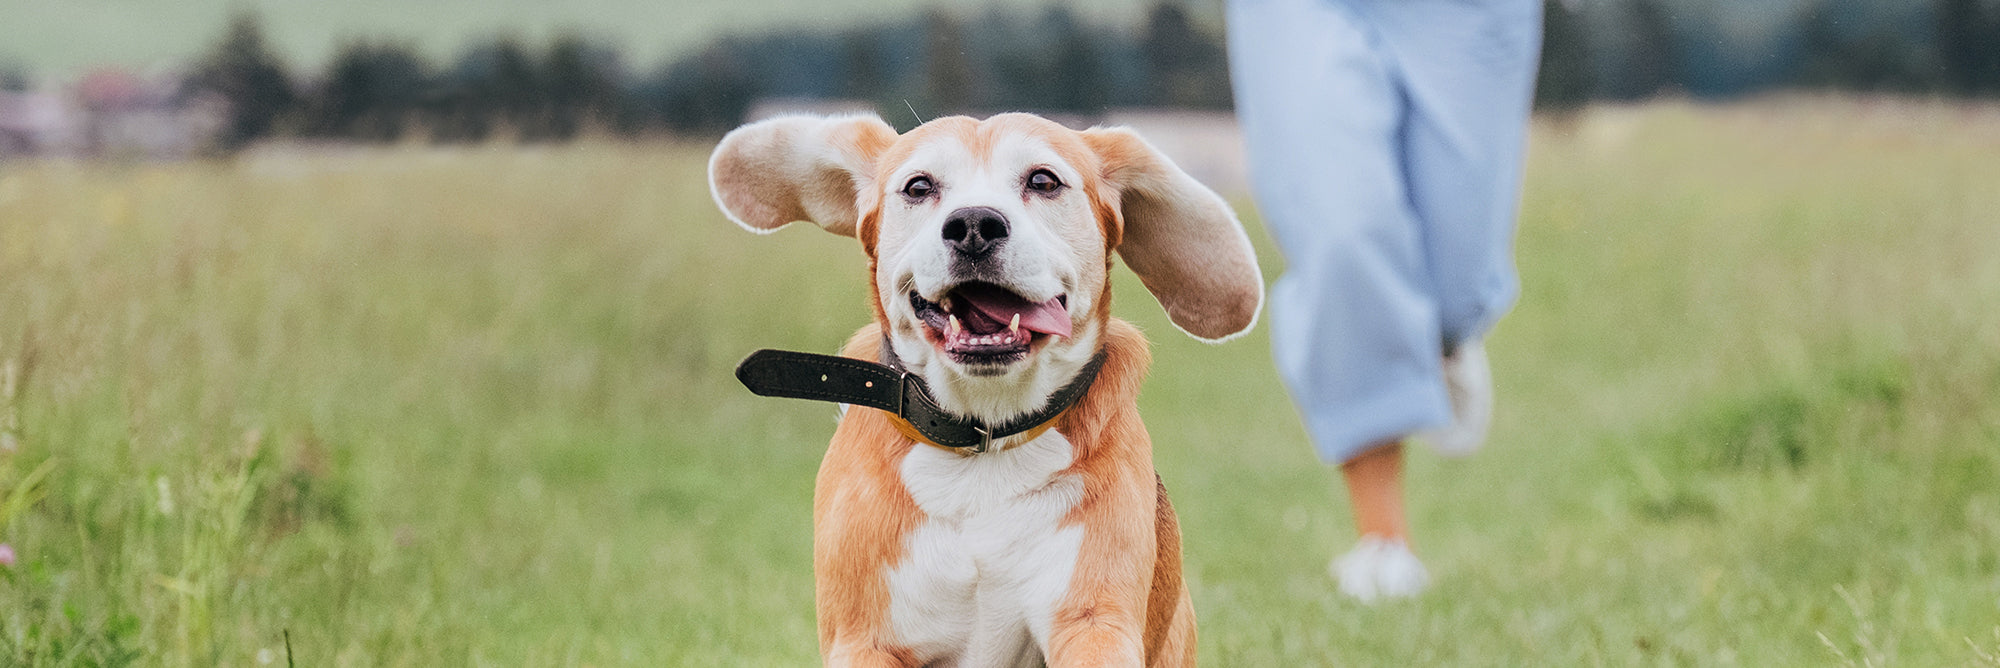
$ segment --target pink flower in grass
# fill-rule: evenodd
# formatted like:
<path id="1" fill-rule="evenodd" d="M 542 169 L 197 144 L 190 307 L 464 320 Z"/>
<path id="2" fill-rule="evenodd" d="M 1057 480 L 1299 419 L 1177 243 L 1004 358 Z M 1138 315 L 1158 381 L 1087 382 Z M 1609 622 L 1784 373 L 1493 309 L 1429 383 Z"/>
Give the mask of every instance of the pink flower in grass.
<path id="1" fill-rule="evenodd" d="M 11 545 L 4 543 L 0 543 L 0 567 L 13 567 L 16 563 L 16 555 Z"/>

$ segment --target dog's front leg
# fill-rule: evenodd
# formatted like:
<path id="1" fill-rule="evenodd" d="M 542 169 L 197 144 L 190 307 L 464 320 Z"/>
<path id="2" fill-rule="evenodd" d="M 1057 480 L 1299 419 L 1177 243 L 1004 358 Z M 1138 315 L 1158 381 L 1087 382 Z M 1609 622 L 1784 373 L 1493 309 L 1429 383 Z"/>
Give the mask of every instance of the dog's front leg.
<path id="1" fill-rule="evenodd" d="M 1054 667 L 1143 666 L 1140 616 L 1144 613 L 1127 605 L 1100 604 L 1066 608 L 1058 613 L 1048 665 Z"/>
<path id="2" fill-rule="evenodd" d="M 859 642 L 848 644 L 842 644 L 832 648 L 824 657 L 824 665 L 830 668 L 917 668 L 917 664 L 907 650 L 899 650 L 877 646 L 872 643 Z"/>
<path id="3" fill-rule="evenodd" d="M 879 444 L 896 442 L 900 438 L 878 414 L 856 412 L 843 419 L 818 476 L 815 489 L 814 536 L 815 595 L 821 651 L 826 666 L 896 667 L 920 665 L 912 650 L 896 642 L 891 625 L 887 572 L 901 557 L 906 535 L 921 521 L 921 514 L 898 480 L 893 463 L 909 448 L 882 448 Z"/>
<path id="4" fill-rule="evenodd" d="M 816 597 L 822 656 L 826 666 L 866 668 L 919 666 L 913 651 L 894 642 L 889 613 L 890 603 L 884 573 L 894 559 L 896 532 L 873 521 L 879 517 L 856 512 L 839 512 L 820 518 L 816 542 Z M 850 500 L 857 495 L 842 494 Z"/>
<path id="5" fill-rule="evenodd" d="M 1068 592 L 1056 610 L 1052 621 L 1048 663 L 1050 667 L 1141 666 L 1145 663 L 1143 639 L 1147 601 L 1157 559 L 1154 488 L 1151 471 L 1117 472 L 1089 481 L 1103 493 L 1085 495 L 1086 500 L 1070 513 L 1068 519 L 1086 530 Z"/>

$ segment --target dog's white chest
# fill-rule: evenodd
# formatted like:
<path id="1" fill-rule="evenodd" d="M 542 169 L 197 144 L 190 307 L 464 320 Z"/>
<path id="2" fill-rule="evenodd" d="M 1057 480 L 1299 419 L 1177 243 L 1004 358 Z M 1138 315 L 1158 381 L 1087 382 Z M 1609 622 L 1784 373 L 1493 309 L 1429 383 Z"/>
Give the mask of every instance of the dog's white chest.
<path id="1" fill-rule="evenodd" d="M 1080 526 L 1062 527 L 1060 521 L 1082 497 L 1082 482 L 1074 476 L 1061 474 L 1072 464 L 1072 445 L 1053 430 L 1020 447 L 968 457 L 924 445 L 913 448 L 900 467 L 903 481 L 927 520 L 909 535 L 904 559 L 888 574 L 891 597 L 891 623 L 899 643 L 911 648 L 924 665 L 965 666 L 1041 666 L 1055 608 L 1067 591 L 1083 535 Z"/>

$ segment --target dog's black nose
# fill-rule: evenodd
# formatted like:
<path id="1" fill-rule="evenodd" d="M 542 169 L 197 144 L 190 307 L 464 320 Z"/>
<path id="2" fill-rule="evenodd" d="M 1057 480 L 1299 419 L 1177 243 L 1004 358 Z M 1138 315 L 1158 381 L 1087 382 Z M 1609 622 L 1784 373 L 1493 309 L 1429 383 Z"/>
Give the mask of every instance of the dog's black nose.
<path id="1" fill-rule="evenodd" d="M 948 217 L 942 229 L 942 236 L 948 248 L 960 255 L 971 257 L 984 256 L 1003 243 L 1009 233 L 1009 225 L 1004 215 L 990 207 L 967 207 L 955 210 Z"/>

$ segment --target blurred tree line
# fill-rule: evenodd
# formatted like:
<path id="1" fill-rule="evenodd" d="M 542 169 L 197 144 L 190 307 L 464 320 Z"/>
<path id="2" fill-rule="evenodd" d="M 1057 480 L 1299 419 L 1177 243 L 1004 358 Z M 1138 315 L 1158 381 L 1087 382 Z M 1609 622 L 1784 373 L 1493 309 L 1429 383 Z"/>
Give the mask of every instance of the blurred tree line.
<path id="1" fill-rule="evenodd" d="M 257 139 L 273 135 L 389 142 L 418 132 L 435 141 L 481 141 L 501 135 L 527 141 L 566 140 L 593 126 L 612 132 L 637 132 L 646 126 L 649 102 L 621 68 L 616 52 L 567 34 L 538 49 L 512 37 L 502 37 L 467 50 L 447 67 L 433 67 L 408 43 L 357 41 L 343 45 L 319 76 L 303 80 L 290 73 L 265 39 L 255 15 L 239 15 L 191 79 L 193 89 L 216 92 L 230 102 L 230 119 L 223 138 L 224 148 L 236 148 Z"/>
<path id="2" fill-rule="evenodd" d="M 1111 29 L 1082 22 L 1065 4 L 1052 4 L 1034 15 L 1000 11 L 971 16 L 937 10 L 899 22 L 832 32 L 808 30 L 723 38 L 650 72 L 629 71 L 615 50 L 572 34 L 538 45 L 503 36 L 469 48 L 445 65 L 427 62 L 410 43 L 359 40 L 343 46 L 320 73 L 301 76 L 289 70 L 265 40 L 255 15 L 239 15 L 202 63 L 191 83 L 232 102 L 226 148 L 274 135 L 389 142 L 412 136 L 443 142 L 491 140 L 561 141 L 585 132 L 715 134 L 737 126 L 757 100 L 776 98 L 855 100 L 872 105 L 894 124 L 906 128 L 925 118 L 968 110 L 1018 110 L 1091 116 L 1117 106 L 1228 109 L 1230 91 L 1221 20 L 1213 4 L 1158 0 L 1135 29 Z M 1544 109 L 1573 109 L 1594 100 L 1631 100 L 1666 94 L 1718 97 L 1777 87 L 1825 88 L 1903 93 L 2000 97 L 2000 0 L 1798 0 L 1776 38 L 1748 46 L 1730 40 L 1730 16 L 1713 3 L 1694 0 L 1545 1 L 1545 35 L 1536 105 Z"/>
<path id="3" fill-rule="evenodd" d="M 1668 93 L 1715 99 L 1778 88 L 1987 98 L 2000 97 L 2000 0 L 1800 0 L 1776 6 L 1778 28 L 1747 40 L 1732 22 L 1742 18 L 1730 6 L 1696 0 L 1624 0 L 1620 1 L 1544 0 L 1544 41 L 1536 105 L 1545 110 L 1575 109 L 1595 100 L 1638 100 Z"/>
<path id="4" fill-rule="evenodd" d="M 472 47 L 443 67 L 427 62 L 410 43 L 356 40 L 341 47 L 320 73 L 301 77 L 290 72 L 265 38 L 255 15 L 239 15 L 197 69 L 193 87 L 220 94 L 232 104 L 224 148 L 235 148 L 268 135 L 388 142 L 416 135 L 439 143 L 488 140 L 561 141 L 583 132 L 713 134 L 739 125 L 752 103 L 765 98 L 842 99 L 872 103 L 905 128 L 915 124 L 911 109 L 927 118 L 972 108 L 1094 114 L 1114 105 L 1227 109 L 1230 95 L 1220 25 L 1204 25 L 1177 1 L 1157 5 L 1136 37 L 1086 24 L 1062 4 L 1028 17 L 998 12 L 970 19 L 938 10 L 907 21 L 829 34 L 803 32 L 724 38 L 648 74 L 628 71 L 616 51 L 572 34 L 540 46 L 507 36 Z"/>

